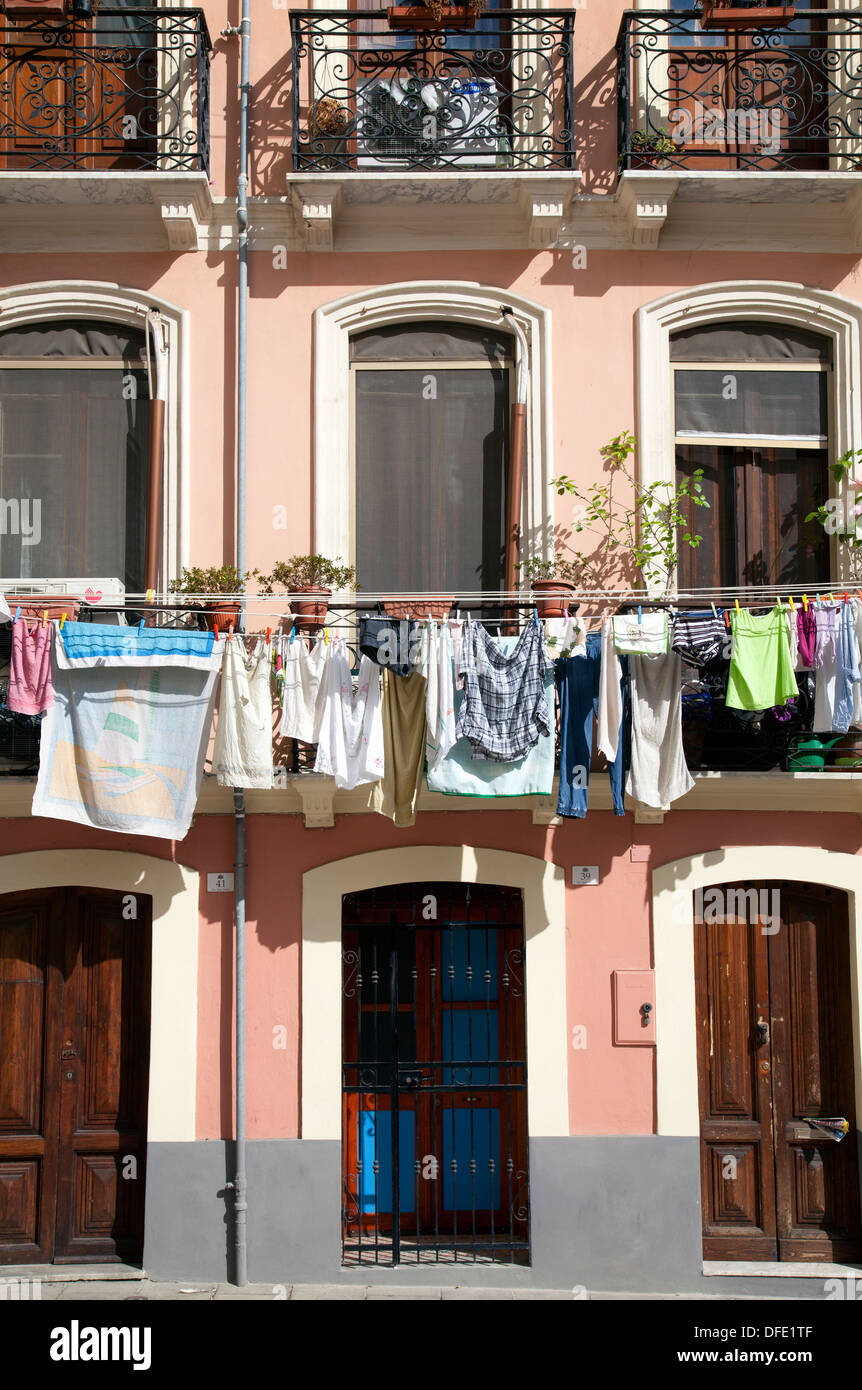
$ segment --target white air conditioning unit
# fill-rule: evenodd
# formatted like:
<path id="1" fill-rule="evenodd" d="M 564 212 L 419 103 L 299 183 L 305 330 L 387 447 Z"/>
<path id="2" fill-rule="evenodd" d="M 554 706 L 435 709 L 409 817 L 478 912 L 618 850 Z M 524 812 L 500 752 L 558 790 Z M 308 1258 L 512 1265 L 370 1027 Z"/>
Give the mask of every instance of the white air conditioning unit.
<path id="1" fill-rule="evenodd" d="M 402 168 L 419 165 L 440 167 L 457 166 L 496 167 L 505 148 L 505 131 L 499 118 L 500 90 L 492 80 L 480 77 L 425 80 L 402 72 L 390 77 L 376 77 L 357 90 L 356 109 L 357 166 L 361 168 Z"/>

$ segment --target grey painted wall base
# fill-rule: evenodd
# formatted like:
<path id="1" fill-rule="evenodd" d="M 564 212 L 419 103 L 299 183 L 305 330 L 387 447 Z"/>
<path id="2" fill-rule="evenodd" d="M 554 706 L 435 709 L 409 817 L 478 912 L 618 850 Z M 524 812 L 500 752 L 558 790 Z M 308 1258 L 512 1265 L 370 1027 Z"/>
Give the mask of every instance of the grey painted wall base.
<path id="1" fill-rule="evenodd" d="M 824 1297 L 823 1280 L 703 1277 L 702 1266 L 698 1139 L 654 1136 L 586 1137 L 530 1140 L 532 1265 L 528 1267 L 493 1265 L 372 1266 L 344 1270 L 340 1263 L 340 1143 L 325 1141 L 269 1140 L 248 1143 L 248 1272 L 251 1283 L 301 1283 L 521 1287 L 737 1296 Z M 232 1177 L 233 1145 L 222 1140 L 189 1143 L 155 1143 L 148 1146 L 144 1268 L 155 1279 L 217 1281 L 233 1279 L 232 1192 L 225 1184 Z"/>

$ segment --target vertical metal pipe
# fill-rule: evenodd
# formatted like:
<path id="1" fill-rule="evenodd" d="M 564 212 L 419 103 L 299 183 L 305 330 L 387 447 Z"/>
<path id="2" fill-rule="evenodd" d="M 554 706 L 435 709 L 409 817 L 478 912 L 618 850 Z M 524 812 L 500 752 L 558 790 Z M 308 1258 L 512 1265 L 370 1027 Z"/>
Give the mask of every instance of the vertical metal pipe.
<path id="1" fill-rule="evenodd" d="M 242 577 L 246 569 L 246 492 L 248 249 L 248 167 L 251 27 L 250 0 L 243 0 L 240 33 L 241 56 L 240 99 L 240 142 L 237 193 L 238 259 L 237 359 L 236 565 Z M 235 827 L 235 905 L 236 939 L 235 949 L 236 1031 L 235 1054 L 236 1080 L 236 1110 L 235 1127 L 236 1161 L 234 1185 L 235 1251 L 235 1281 L 240 1288 L 248 1283 L 247 1256 L 247 1195 L 245 1097 L 245 1047 L 246 1027 L 245 932 L 246 914 L 245 891 L 245 802 L 243 789 L 234 788 Z M 239 617 L 239 633 L 244 634 L 246 609 L 243 596 Z"/>

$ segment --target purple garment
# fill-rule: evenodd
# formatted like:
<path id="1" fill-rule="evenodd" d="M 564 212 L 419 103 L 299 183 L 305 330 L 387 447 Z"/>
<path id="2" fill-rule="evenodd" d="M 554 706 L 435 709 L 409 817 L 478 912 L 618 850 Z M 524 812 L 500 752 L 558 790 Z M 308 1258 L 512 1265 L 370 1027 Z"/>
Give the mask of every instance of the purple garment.
<path id="1" fill-rule="evenodd" d="M 814 669 L 819 669 L 823 666 L 825 658 L 828 652 L 834 657 L 837 652 L 836 644 L 838 632 L 838 611 L 836 607 L 820 607 L 815 609 L 816 641 L 814 660 Z"/>
<path id="2" fill-rule="evenodd" d="M 813 669 L 815 660 L 816 641 L 817 633 L 814 611 L 811 607 L 807 610 L 800 608 L 796 614 L 799 660 L 799 664 L 802 669 Z"/>

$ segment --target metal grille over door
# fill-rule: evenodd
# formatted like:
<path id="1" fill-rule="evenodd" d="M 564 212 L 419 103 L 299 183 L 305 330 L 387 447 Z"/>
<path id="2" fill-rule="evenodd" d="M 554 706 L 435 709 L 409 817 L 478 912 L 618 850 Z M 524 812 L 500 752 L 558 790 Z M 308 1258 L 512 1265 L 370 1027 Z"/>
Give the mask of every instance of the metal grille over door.
<path id="1" fill-rule="evenodd" d="M 443 883 L 425 883 L 381 888 L 343 898 L 343 1257 L 345 1264 L 498 1262 L 526 1264 L 529 1260 L 523 911 L 518 889 Z"/>

